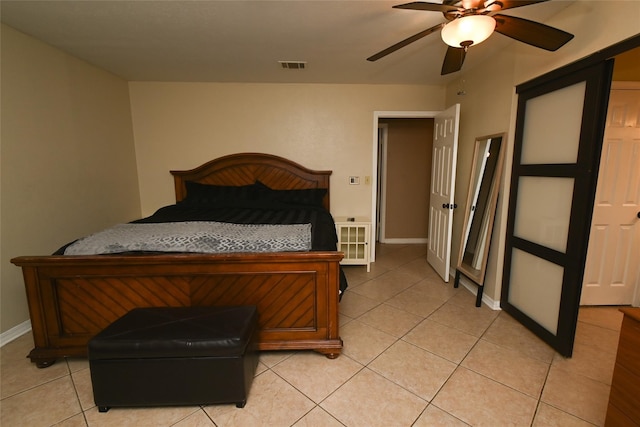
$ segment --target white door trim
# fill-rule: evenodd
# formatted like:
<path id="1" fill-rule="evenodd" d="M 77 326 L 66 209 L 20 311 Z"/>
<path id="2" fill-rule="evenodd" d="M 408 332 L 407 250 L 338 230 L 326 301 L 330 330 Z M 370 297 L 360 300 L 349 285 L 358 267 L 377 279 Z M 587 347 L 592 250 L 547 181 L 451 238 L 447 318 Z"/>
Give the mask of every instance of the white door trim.
<path id="1" fill-rule="evenodd" d="M 377 172 L 378 162 L 378 123 L 380 118 L 436 118 L 434 117 L 442 111 L 374 111 L 373 116 L 372 159 L 372 171 L 371 194 L 371 217 L 372 221 L 371 231 L 370 260 L 375 262 L 375 238 L 377 233 L 375 219 L 377 217 L 376 204 L 378 176 Z"/>
<path id="2" fill-rule="evenodd" d="M 386 191 L 387 185 L 386 181 L 387 165 L 385 160 L 387 155 L 388 131 L 388 124 L 384 123 L 382 124 L 378 124 L 378 129 L 382 131 L 382 138 L 378 140 L 378 148 L 376 152 L 378 156 L 377 161 L 379 161 L 381 155 L 384 162 L 382 166 L 382 171 L 379 170 L 377 162 L 375 172 L 377 175 L 380 171 L 379 181 L 380 187 L 380 200 L 377 200 L 376 207 L 376 215 L 372 221 L 375 222 L 375 226 L 379 228 L 373 236 L 377 236 L 378 240 L 383 243 L 386 243 L 386 238 L 385 221 L 378 221 L 378 214 L 380 214 L 381 218 L 386 218 Z M 374 194 L 378 194 L 378 185 L 373 189 Z M 369 240 L 375 244 L 376 239 L 374 238 Z"/>

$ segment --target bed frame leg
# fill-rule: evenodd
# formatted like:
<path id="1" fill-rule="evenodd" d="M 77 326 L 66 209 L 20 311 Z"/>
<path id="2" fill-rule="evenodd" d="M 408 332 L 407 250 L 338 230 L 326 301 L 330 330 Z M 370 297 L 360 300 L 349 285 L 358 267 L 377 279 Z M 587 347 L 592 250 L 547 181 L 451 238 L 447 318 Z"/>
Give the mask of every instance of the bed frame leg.
<path id="1" fill-rule="evenodd" d="M 37 367 L 41 369 L 46 368 L 54 364 L 58 358 L 58 355 L 54 355 L 54 352 L 49 349 L 34 347 L 27 356 L 32 363 L 36 364 Z"/>
<path id="2" fill-rule="evenodd" d="M 315 352 L 325 355 L 327 358 L 331 359 L 335 359 L 339 357 L 340 355 L 340 349 L 330 349 L 322 348 L 320 349 L 314 349 Z"/>
<path id="3" fill-rule="evenodd" d="M 36 364 L 37 367 L 41 369 L 46 368 L 52 365 L 56 362 L 55 358 L 51 359 L 31 359 L 32 362 Z"/>

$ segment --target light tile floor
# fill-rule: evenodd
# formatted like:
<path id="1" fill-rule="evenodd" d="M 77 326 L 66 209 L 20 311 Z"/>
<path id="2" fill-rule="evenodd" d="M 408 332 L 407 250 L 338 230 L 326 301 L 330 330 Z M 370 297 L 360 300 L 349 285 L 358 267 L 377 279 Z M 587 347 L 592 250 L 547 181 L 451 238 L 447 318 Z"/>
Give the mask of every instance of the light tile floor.
<path id="1" fill-rule="evenodd" d="M 425 247 L 421 245 L 380 245 L 370 273 L 358 266 L 344 268 L 351 284 L 341 303 L 341 335 L 344 341 L 343 355 L 333 361 L 313 352 L 271 352 L 262 354 L 246 407 L 238 410 L 234 405 L 164 408 L 112 409 L 106 413 L 99 413 L 93 402 L 88 361 L 81 359 L 62 360 L 47 369 L 38 369 L 25 358 L 33 344 L 29 333 L 1 348 L 1 378 L 0 423 L 3 427 L 38 426 L 251 426 L 386 426 L 601 426 L 604 422 L 622 315 L 615 307 L 580 308 L 574 355 L 570 360 L 561 357 L 504 312 L 475 307 L 475 297 L 465 288 L 454 289 L 451 283 L 445 284 L 426 263 Z"/>

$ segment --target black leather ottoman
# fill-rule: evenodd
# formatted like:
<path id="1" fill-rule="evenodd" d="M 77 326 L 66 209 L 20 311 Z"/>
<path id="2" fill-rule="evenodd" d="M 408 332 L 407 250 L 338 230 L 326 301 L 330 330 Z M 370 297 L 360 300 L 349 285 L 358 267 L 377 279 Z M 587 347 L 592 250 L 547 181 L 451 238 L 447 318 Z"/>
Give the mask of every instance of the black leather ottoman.
<path id="1" fill-rule="evenodd" d="M 235 403 L 238 408 L 244 407 L 255 372 L 258 360 L 255 342 L 257 334 L 257 312 L 254 306 L 232 307 L 159 307 L 134 309 L 113 323 L 89 341 L 88 348 L 91 377 L 95 402 L 101 412 L 106 412 L 111 407 L 198 405 L 221 403 Z"/>

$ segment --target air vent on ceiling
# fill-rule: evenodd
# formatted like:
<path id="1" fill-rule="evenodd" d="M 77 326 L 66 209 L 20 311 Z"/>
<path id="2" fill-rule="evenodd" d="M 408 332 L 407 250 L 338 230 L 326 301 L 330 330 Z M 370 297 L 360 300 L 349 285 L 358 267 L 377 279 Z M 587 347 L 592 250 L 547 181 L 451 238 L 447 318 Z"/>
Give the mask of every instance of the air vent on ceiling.
<path id="1" fill-rule="evenodd" d="M 306 68 L 307 62 L 303 61 L 278 61 L 279 65 L 280 64 L 283 69 L 288 69 L 301 70 Z"/>

